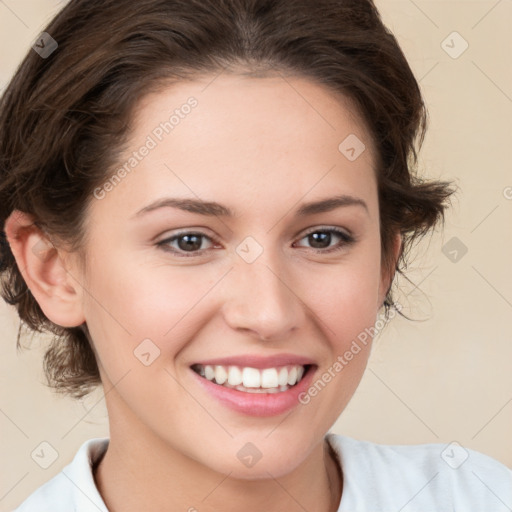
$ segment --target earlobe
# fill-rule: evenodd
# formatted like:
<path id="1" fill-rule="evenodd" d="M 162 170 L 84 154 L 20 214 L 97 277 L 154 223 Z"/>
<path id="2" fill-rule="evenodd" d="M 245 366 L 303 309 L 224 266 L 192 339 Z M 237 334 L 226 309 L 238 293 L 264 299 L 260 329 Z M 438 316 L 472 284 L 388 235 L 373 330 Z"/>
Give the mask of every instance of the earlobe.
<path id="1" fill-rule="evenodd" d="M 44 232 L 35 224 L 34 219 L 31 215 L 15 210 L 5 222 L 5 233 L 18 267 L 28 287 L 47 318 L 54 323 L 63 327 L 75 327 L 85 322 L 82 307 L 82 288 L 73 277 L 68 268 L 68 261 L 65 257 L 68 253 L 55 247 Z"/>

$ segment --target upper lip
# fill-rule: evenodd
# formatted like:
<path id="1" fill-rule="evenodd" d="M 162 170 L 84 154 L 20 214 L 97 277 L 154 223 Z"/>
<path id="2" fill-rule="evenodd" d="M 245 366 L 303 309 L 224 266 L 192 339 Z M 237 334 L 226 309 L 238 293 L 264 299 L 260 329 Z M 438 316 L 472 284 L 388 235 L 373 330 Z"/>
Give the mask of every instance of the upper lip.
<path id="1" fill-rule="evenodd" d="M 251 368 L 261 369 L 284 366 L 291 365 L 312 365 L 316 363 L 310 358 L 303 356 L 291 354 L 278 354 L 271 356 L 251 355 L 245 354 L 242 355 L 210 359 L 193 363 L 196 365 L 200 365 L 204 366 L 208 365 L 213 366 L 217 365 L 226 366 L 253 367 Z"/>

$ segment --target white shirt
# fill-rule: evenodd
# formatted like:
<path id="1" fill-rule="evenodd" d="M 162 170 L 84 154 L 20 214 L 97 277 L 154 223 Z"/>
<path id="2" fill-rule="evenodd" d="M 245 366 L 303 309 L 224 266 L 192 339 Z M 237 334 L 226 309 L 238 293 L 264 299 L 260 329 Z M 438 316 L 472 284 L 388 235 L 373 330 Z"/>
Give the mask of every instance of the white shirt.
<path id="1" fill-rule="evenodd" d="M 326 437 L 335 452 L 343 472 L 343 490 L 338 512 L 512 512 L 512 470 L 488 456 L 476 451 L 465 449 L 458 444 L 386 445 L 357 440 L 344 436 L 328 433 Z M 109 512 L 95 485 L 91 466 L 107 450 L 109 438 L 94 438 L 83 443 L 73 459 L 61 472 L 33 492 L 14 512 Z"/>

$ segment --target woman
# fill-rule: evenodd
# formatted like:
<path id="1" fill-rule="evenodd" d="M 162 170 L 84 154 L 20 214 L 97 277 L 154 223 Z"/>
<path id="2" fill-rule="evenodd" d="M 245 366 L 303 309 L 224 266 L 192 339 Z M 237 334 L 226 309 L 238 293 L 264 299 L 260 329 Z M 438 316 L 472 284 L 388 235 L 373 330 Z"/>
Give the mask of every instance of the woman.
<path id="1" fill-rule="evenodd" d="M 394 37 L 386 30 L 372 1 L 266 1 L 72 0 L 48 27 L 11 82 L 3 98 L 0 121 L 1 217 L 9 247 L 4 258 L 4 295 L 31 328 L 50 330 L 58 335 L 44 362 L 53 387 L 80 398 L 100 383 L 104 388 L 110 426 L 110 438 L 87 440 L 68 467 L 28 498 L 17 510 L 148 510 L 347 511 L 505 510 L 512 501 L 512 472 L 498 462 L 473 450 L 463 465 L 450 467 L 440 456 L 442 445 L 384 446 L 327 433 L 359 385 L 371 350 L 371 339 L 362 337 L 383 307 L 388 316 L 396 310 L 391 291 L 394 274 L 405 266 L 409 245 L 440 222 L 453 190 L 448 182 L 422 182 L 413 172 L 417 140 L 422 141 L 426 124 L 424 104 L 416 81 Z M 475 485 L 475 475 L 493 483 L 493 492 Z"/>

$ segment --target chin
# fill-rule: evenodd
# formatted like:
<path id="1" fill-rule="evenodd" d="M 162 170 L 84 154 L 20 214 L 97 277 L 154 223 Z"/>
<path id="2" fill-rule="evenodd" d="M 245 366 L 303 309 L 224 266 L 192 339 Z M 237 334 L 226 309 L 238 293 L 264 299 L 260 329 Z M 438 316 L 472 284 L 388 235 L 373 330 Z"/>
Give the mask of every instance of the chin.
<path id="1" fill-rule="evenodd" d="M 299 436 L 295 437 L 295 443 L 284 443 L 282 439 L 276 436 L 274 441 L 263 438 L 268 435 L 268 430 L 260 436 L 260 440 L 248 441 L 246 435 L 243 440 L 230 440 L 229 444 L 219 449 L 219 446 L 208 454 L 208 460 L 203 457 L 198 461 L 212 470 L 222 474 L 228 475 L 232 478 L 244 480 L 261 480 L 274 477 L 278 478 L 293 472 L 304 460 L 308 455 L 309 451 L 306 445 L 301 441 Z"/>

